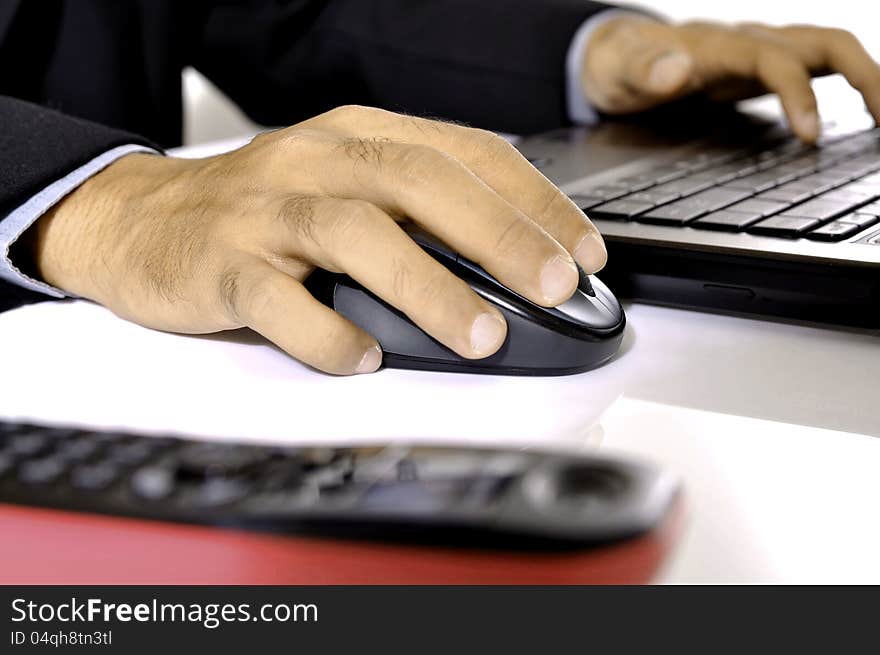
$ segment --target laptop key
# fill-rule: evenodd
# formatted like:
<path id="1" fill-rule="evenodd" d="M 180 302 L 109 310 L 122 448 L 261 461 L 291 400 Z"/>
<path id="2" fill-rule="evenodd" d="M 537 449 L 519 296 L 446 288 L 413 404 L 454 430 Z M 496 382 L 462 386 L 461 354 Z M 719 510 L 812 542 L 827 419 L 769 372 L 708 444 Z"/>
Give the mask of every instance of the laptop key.
<path id="1" fill-rule="evenodd" d="M 832 198 L 827 198 L 823 196 L 819 196 L 799 205 L 794 206 L 787 210 L 784 215 L 789 216 L 818 219 L 821 222 L 827 221 L 847 213 L 851 212 L 864 203 L 864 201 L 856 201 L 836 200 Z"/>
<path id="2" fill-rule="evenodd" d="M 678 202 L 685 206 L 701 209 L 706 213 L 724 208 L 749 197 L 753 194 L 746 190 L 727 187 L 718 187 L 709 189 L 683 199 Z"/>
<path id="3" fill-rule="evenodd" d="M 821 224 L 820 219 L 782 215 L 778 215 L 763 220 L 748 228 L 747 231 L 754 234 L 787 237 L 800 237 L 813 228 Z"/>
<path id="4" fill-rule="evenodd" d="M 601 198 L 581 195 L 571 195 L 570 198 L 581 210 L 585 211 L 602 203 L 606 202 L 606 200 Z"/>
<path id="5" fill-rule="evenodd" d="M 606 184 L 608 185 L 590 186 L 576 189 L 574 193 L 579 196 L 600 198 L 607 201 L 619 198 L 630 193 L 629 189 L 615 184 Z"/>
<path id="6" fill-rule="evenodd" d="M 779 213 L 787 209 L 790 205 L 789 203 L 756 198 L 749 198 L 728 207 L 727 209 L 732 211 L 739 212 L 754 213 L 760 217 L 764 217 Z"/>
<path id="7" fill-rule="evenodd" d="M 839 219 L 846 222 L 856 224 L 862 229 L 866 228 L 880 222 L 880 214 L 870 213 L 863 213 L 860 209 L 859 211 L 843 216 Z"/>
<path id="8" fill-rule="evenodd" d="M 682 205 L 682 201 L 677 201 L 654 209 L 644 214 L 638 216 L 635 220 L 641 223 L 645 223 L 665 225 L 673 225 L 680 226 L 706 213 L 704 210 Z"/>
<path id="9" fill-rule="evenodd" d="M 857 224 L 842 219 L 838 219 L 822 226 L 806 234 L 806 237 L 813 240 L 828 241 L 837 241 L 845 239 L 864 229 Z"/>
<path id="10" fill-rule="evenodd" d="M 740 231 L 753 224 L 761 220 L 764 216 L 759 213 L 750 213 L 738 211 L 733 211 L 728 209 L 713 212 L 690 223 L 689 226 L 700 229 L 706 229 L 736 231 Z"/>
<path id="11" fill-rule="evenodd" d="M 767 190 L 785 182 L 793 180 L 793 175 L 787 179 L 779 179 L 780 175 L 772 170 L 768 170 L 737 179 L 727 183 L 727 186 L 734 188 L 751 190 L 754 194 Z"/>
<path id="12" fill-rule="evenodd" d="M 625 199 L 633 201 L 649 203 L 653 206 L 657 206 L 671 202 L 675 200 L 679 197 L 677 194 L 666 192 L 659 192 L 652 189 L 639 192 L 629 196 Z"/>
<path id="13" fill-rule="evenodd" d="M 691 175 L 679 179 L 656 186 L 652 188 L 652 192 L 674 194 L 677 196 L 687 196 L 712 187 L 718 182 L 710 176 L 698 175 Z"/>
<path id="14" fill-rule="evenodd" d="M 628 199 L 622 199 L 605 203 L 591 209 L 589 214 L 593 218 L 598 218 L 612 220 L 629 220 L 637 215 L 652 209 L 655 205 L 654 203 L 633 201 Z"/>
<path id="15" fill-rule="evenodd" d="M 770 190 L 759 194 L 755 196 L 756 199 L 783 202 L 789 204 L 794 204 L 806 201 L 814 195 L 813 191 L 807 187 L 794 182 Z"/>

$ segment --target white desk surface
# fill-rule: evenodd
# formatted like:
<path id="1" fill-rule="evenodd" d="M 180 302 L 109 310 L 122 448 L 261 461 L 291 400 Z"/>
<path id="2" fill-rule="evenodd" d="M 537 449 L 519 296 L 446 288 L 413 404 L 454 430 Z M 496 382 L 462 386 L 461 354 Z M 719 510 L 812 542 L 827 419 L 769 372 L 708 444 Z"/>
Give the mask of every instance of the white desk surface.
<path id="1" fill-rule="evenodd" d="M 122 321 L 103 309 L 79 300 L 27 306 L 0 315 L 0 416 L 190 434 L 274 442 L 357 441 L 385 438 L 597 449 L 645 458 L 682 475 L 690 508 L 681 543 L 659 579 L 666 582 L 880 582 L 880 410 L 876 401 L 880 376 L 879 334 L 729 317 L 641 305 L 628 306 L 629 329 L 620 357 L 597 371 L 567 378 L 512 378 L 392 371 L 346 379 L 329 377 L 304 368 L 247 330 L 210 337 L 189 337 L 154 332 Z"/>

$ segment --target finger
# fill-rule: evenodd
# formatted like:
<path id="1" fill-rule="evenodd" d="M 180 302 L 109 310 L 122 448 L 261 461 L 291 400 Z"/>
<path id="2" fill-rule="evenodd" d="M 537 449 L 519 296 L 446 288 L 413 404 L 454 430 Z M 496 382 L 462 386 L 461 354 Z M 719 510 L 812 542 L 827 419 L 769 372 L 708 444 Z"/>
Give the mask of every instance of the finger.
<path id="1" fill-rule="evenodd" d="M 584 82 L 588 97 L 599 108 L 611 113 L 626 113 L 645 110 L 685 95 L 693 90 L 693 56 L 680 37 L 677 27 L 650 20 L 625 17 L 609 21 L 600 28 L 591 40 L 587 50 Z"/>
<path id="2" fill-rule="evenodd" d="M 324 268 L 343 271 L 408 316 L 427 333 L 462 356 L 469 358 L 487 357 L 497 351 L 506 339 L 506 323 L 498 310 L 481 298 L 462 281 L 424 251 L 381 209 L 365 201 L 319 198 L 308 209 L 302 202 L 286 203 L 279 211 L 277 242 L 299 244 L 296 254 Z"/>
<path id="3" fill-rule="evenodd" d="M 382 353 L 378 343 L 368 334 L 312 297 L 300 283 L 267 263 L 255 258 L 228 267 L 218 278 L 218 292 L 221 302 L 232 318 L 258 332 L 298 360 L 325 372 L 341 375 L 373 372 L 381 365 Z"/>
<path id="4" fill-rule="evenodd" d="M 393 214 L 409 217 L 468 258 L 477 262 L 505 285 L 536 303 L 546 306 L 555 306 L 568 299 L 577 287 L 578 273 L 572 257 L 556 240 L 518 209 L 506 201 L 459 161 L 447 154 L 426 146 L 360 139 L 344 139 L 341 145 L 330 149 L 320 163 L 321 174 L 313 179 L 320 195 L 366 200 Z"/>
<path id="5" fill-rule="evenodd" d="M 868 53 L 856 37 L 843 30 L 801 26 L 779 28 L 779 32 L 790 40 L 792 46 L 804 52 L 803 57 L 813 57 L 813 68 L 820 69 L 828 68 L 843 75 L 851 85 L 861 93 L 868 109 L 876 121 L 880 122 L 880 66 Z"/>
<path id="6" fill-rule="evenodd" d="M 325 126 L 349 137 L 365 132 L 383 139 L 428 146 L 449 153 L 464 164 L 500 196 L 539 225 L 559 242 L 589 274 L 600 270 L 607 262 L 607 251 L 599 232 L 580 209 L 530 163 L 520 152 L 504 139 L 491 132 L 422 118 L 405 116 L 378 109 L 354 107 L 327 113 L 321 120 Z"/>
<path id="7" fill-rule="evenodd" d="M 712 38 L 707 38 L 706 27 L 702 25 L 688 25 L 682 30 L 698 63 L 697 74 L 706 83 L 732 78 L 757 80 L 769 91 L 777 94 L 792 128 L 799 138 L 807 142 L 815 142 L 819 133 L 819 122 L 816 99 L 810 83 L 810 76 L 805 64 L 795 53 L 752 31 L 716 28 Z"/>
<path id="8" fill-rule="evenodd" d="M 819 136 L 820 126 L 816 97 L 813 91 L 808 70 L 799 59 L 786 51 L 774 46 L 759 48 L 756 64 L 756 73 L 761 82 L 771 91 L 778 95 L 791 128 L 800 139 L 807 143 L 815 143 Z"/>

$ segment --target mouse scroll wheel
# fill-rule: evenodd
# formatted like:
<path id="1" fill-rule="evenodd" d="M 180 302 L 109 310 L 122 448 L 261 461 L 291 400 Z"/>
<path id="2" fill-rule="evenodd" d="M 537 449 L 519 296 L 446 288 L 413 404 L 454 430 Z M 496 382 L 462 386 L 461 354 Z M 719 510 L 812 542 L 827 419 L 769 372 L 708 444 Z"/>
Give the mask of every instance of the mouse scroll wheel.
<path id="1" fill-rule="evenodd" d="M 580 291 L 591 297 L 596 297 L 596 293 L 589 277 L 581 267 L 577 265 L 579 280 L 578 287 Z"/>

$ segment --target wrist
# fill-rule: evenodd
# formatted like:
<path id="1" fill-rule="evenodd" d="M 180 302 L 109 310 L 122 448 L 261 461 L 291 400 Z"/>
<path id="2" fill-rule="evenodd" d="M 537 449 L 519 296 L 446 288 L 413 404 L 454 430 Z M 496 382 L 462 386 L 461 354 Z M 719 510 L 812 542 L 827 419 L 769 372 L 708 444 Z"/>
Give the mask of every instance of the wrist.
<path id="1" fill-rule="evenodd" d="M 133 226 L 125 224 L 126 206 L 143 199 L 163 183 L 179 161 L 151 154 L 134 153 L 122 157 L 87 180 L 51 208 L 31 228 L 29 242 L 36 274 L 48 283 L 71 294 L 106 303 L 115 285 L 113 284 L 126 243 L 132 239 Z"/>

